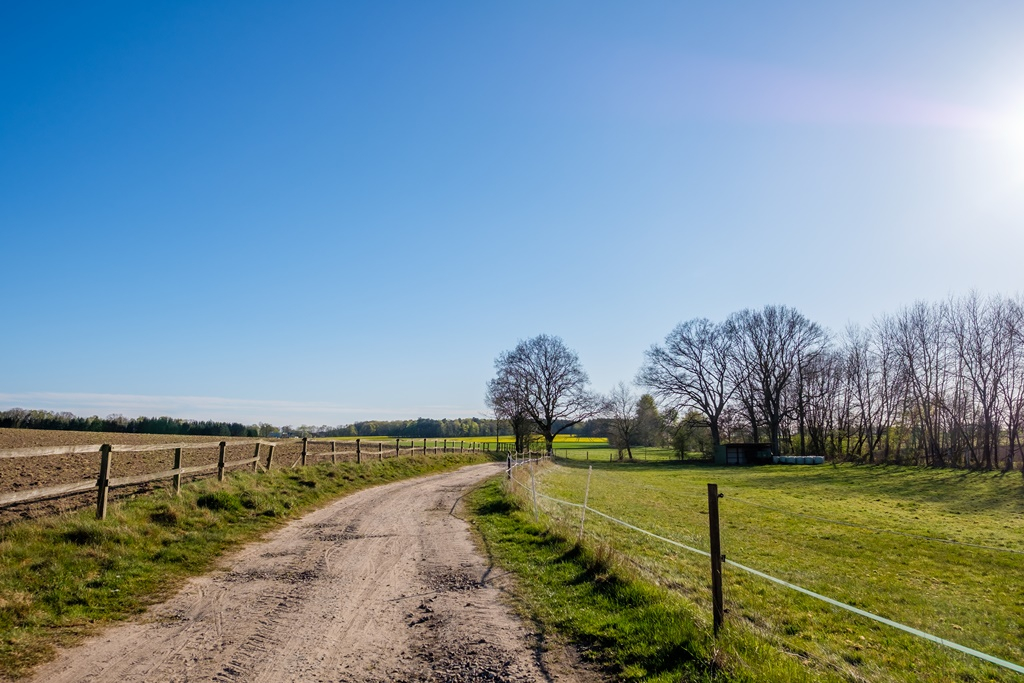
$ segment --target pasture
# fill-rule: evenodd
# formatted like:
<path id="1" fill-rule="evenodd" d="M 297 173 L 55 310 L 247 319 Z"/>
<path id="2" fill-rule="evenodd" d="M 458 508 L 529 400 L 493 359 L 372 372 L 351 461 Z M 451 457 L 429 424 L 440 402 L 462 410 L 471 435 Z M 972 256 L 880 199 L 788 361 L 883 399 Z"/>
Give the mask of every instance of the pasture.
<path id="1" fill-rule="evenodd" d="M 583 461 L 575 454 L 537 472 L 537 487 L 542 494 L 579 504 L 583 500 L 589 464 L 593 469 L 587 506 L 664 537 L 704 550 L 709 549 L 707 482 L 719 484 L 722 549 L 728 559 L 866 611 L 1017 664 L 1024 664 L 1024 484 L 1019 474 L 886 467 L 778 466 L 729 468 L 677 463 Z M 751 651 L 751 636 L 785 658 L 799 660 L 811 680 L 924 681 L 1018 681 L 1020 675 L 827 604 L 726 565 L 724 581 L 726 627 L 716 646 L 727 661 L 751 663 L 764 657 Z M 609 549 L 645 578 L 683 598 L 693 619 L 707 631 L 710 627 L 709 560 L 621 526 L 590 513 L 586 519 L 586 543 Z M 573 538 L 580 522 L 580 510 L 540 498 L 543 517 Z M 528 491 L 520 485 L 522 506 L 532 507 Z M 526 485 L 530 478 L 523 467 L 518 478 Z"/>

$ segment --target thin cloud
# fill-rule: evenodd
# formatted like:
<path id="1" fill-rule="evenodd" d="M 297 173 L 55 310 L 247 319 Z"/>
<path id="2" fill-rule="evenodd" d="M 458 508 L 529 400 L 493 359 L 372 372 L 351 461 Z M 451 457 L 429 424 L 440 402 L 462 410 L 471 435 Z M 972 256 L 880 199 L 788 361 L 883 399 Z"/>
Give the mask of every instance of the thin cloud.
<path id="1" fill-rule="evenodd" d="M 239 421 L 246 423 L 262 422 L 335 425 L 368 419 L 414 419 L 421 416 L 458 417 L 479 413 L 478 409 L 452 406 L 388 407 L 356 406 L 315 401 L 298 401 L 200 396 L 174 396 L 88 393 L 29 392 L 25 393 L 0 393 L 0 404 L 6 408 L 42 409 L 58 412 L 69 412 L 79 415 L 97 415 L 122 414 L 129 417 L 165 415 L 187 419 Z"/>

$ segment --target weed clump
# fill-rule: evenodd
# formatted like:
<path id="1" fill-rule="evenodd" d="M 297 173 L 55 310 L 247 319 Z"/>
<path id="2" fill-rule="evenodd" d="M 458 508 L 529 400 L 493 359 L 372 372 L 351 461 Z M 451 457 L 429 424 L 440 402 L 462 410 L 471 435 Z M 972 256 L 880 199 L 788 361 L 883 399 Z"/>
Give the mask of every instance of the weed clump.
<path id="1" fill-rule="evenodd" d="M 93 525 L 80 524 L 74 526 L 60 534 L 61 539 L 68 543 L 81 546 L 92 545 L 99 545 L 107 538 L 107 534 L 105 530 Z"/>
<path id="2" fill-rule="evenodd" d="M 180 520 L 180 516 L 177 510 L 166 504 L 150 513 L 150 520 L 155 523 L 164 526 L 177 526 Z"/>
<path id="3" fill-rule="evenodd" d="M 198 496 L 196 503 L 197 507 L 205 508 L 212 511 L 223 511 L 234 512 L 239 511 L 244 507 L 238 496 L 224 491 L 216 491 Z"/>

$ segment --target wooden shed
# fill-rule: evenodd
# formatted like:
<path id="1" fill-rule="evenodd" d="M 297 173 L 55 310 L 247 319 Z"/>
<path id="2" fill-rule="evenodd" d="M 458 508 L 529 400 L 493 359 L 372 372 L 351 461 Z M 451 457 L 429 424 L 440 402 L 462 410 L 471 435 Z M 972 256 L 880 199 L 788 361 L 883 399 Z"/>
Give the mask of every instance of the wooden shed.
<path id="1" fill-rule="evenodd" d="M 731 443 L 720 445 L 714 452 L 714 461 L 716 465 L 741 465 L 770 464 L 772 461 L 770 444 L 762 443 Z"/>

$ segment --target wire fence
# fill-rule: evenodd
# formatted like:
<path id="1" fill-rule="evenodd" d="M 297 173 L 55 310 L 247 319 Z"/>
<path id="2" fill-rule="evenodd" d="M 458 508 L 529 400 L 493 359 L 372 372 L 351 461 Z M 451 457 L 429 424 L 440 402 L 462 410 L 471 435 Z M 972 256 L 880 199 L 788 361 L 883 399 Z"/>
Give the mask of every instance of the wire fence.
<path id="1" fill-rule="evenodd" d="M 1020 674 L 1024 674 L 1024 666 L 994 656 L 845 603 L 756 569 L 728 559 L 723 554 L 719 560 L 726 565 L 838 608 L 925 640 Z M 534 503 L 534 516 L 538 516 L 537 499 L 548 500 L 564 507 L 579 509 L 581 513 L 580 533 L 581 537 L 587 513 L 596 515 L 614 524 L 700 556 L 712 558 L 712 552 L 688 545 L 648 530 L 595 508 L 588 503 L 589 489 L 589 474 L 593 468 L 588 468 L 587 492 L 582 503 L 564 500 L 537 491 L 534 463 L 539 463 L 542 459 L 530 453 L 527 457 L 514 459 L 510 456 L 507 462 L 507 480 L 530 493 Z M 956 542 L 951 540 L 870 527 L 850 523 L 849 526 L 864 528 L 873 531 L 904 535 L 925 540 L 1020 554 L 1016 550 Z M 791 512 L 746 501 L 738 501 L 779 512 L 831 522 L 835 521 Z M 519 481 L 515 471 L 524 466 L 530 466 L 530 483 Z M 713 490 L 717 499 L 717 486 L 709 483 L 709 491 Z M 712 536 L 716 535 L 718 529 L 712 529 Z"/>

